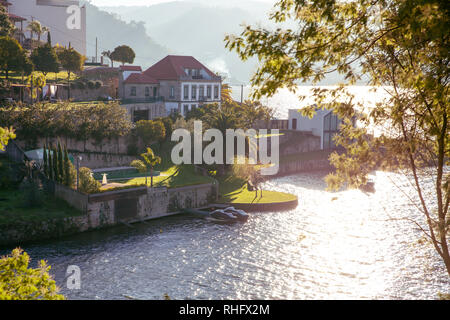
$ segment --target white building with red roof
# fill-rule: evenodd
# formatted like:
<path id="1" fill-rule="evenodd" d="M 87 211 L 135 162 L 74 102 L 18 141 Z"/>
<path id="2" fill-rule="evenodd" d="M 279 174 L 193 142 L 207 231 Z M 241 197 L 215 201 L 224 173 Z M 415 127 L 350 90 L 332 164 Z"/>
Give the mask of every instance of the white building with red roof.
<path id="1" fill-rule="evenodd" d="M 181 56 L 169 55 L 152 66 L 143 72 L 139 72 L 139 67 L 133 66 L 121 66 L 122 75 L 120 82 L 119 94 L 125 105 L 131 103 L 147 103 L 163 101 L 167 113 L 178 112 L 185 116 L 189 110 L 208 103 L 221 103 L 221 78 L 192 56 Z"/>

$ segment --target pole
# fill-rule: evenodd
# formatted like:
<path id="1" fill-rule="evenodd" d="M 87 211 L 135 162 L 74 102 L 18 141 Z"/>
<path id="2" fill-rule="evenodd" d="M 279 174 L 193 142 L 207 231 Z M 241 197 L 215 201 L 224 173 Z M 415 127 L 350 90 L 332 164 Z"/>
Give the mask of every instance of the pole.
<path id="1" fill-rule="evenodd" d="M 243 102 L 243 86 L 241 83 L 241 105 Z"/>
<path id="2" fill-rule="evenodd" d="M 95 63 L 97 63 L 97 59 L 98 55 L 97 56 L 98 50 L 98 39 L 96 36 L 96 52 L 95 59 Z"/>

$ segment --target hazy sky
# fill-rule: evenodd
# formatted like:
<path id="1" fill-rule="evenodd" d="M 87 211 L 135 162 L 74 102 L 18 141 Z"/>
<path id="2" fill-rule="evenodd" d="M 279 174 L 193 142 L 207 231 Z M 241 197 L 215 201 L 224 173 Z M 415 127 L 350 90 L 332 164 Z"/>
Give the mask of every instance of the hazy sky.
<path id="1" fill-rule="evenodd" d="M 125 6 L 146 5 L 150 5 L 160 3 L 178 1 L 185 1 L 183 0 L 91 0 L 91 3 L 98 6 L 116 6 L 120 5 Z M 270 3 L 275 2 L 275 0 L 255 0 L 258 1 L 264 2 L 268 2 Z M 225 2 L 228 0 L 222 0 Z"/>

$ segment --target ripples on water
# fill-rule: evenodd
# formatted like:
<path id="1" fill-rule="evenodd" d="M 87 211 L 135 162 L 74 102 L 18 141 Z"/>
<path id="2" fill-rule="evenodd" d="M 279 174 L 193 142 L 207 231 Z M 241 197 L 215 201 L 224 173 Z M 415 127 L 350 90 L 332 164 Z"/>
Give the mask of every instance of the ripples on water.
<path id="1" fill-rule="evenodd" d="M 279 178 L 266 183 L 266 188 L 297 194 L 300 201 L 297 209 L 288 212 L 252 213 L 248 223 L 229 226 L 213 224 L 202 220 L 184 217 L 169 217 L 137 225 L 132 229 L 122 227 L 82 234 L 62 240 L 43 243 L 24 247 L 35 262 L 46 258 L 52 266 L 52 272 L 63 293 L 72 299 L 123 299 L 127 296 L 143 299 L 162 299 L 165 293 L 175 299 L 412 299 L 435 299 L 438 292 L 450 292 L 449 278 L 443 265 L 431 246 L 416 243 L 423 236 L 411 222 L 401 220 L 387 221 L 391 218 L 408 215 L 422 221 L 421 215 L 403 196 L 391 182 L 392 177 L 399 184 L 408 185 L 395 175 L 378 172 L 375 178 L 377 190 L 376 194 L 367 195 L 356 189 L 334 193 L 324 191 L 323 174 L 315 173 Z M 65 271 L 69 265 L 79 265 L 82 273 L 82 288 L 78 292 L 64 289 Z"/>

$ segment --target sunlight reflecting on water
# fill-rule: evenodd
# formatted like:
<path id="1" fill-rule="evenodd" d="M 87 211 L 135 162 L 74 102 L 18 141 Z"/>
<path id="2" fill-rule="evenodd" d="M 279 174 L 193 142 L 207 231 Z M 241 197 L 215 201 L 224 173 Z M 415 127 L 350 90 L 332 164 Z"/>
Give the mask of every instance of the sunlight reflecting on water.
<path id="1" fill-rule="evenodd" d="M 449 278 L 442 264 L 430 245 L 419 245 L 417 241 L 423 236 L 410 221 L 389 219 L 407 216 L 423 223 L 421 213 L 405 199 L 391 181 L 407 188 L 408 182 L 393 174 L 377 172 L 375 178 L 376 194 L 366 194 L 358 190 L 350 190 L 333 193 L 325 191 L 324 173 L 311 173 L 279 178 L 266 183 L 268 189 L 293 193 L 299 196 L 299 208 L 288 212 L 254 213 L 246 224 L 225 226 L 185 217 L 174 217 L 155 220 L 146 225 L 141 223 L 133 229 L 123 227 L 83 234 L 58 241 L 53 241 L 26 247 L 34 261 L 43 258 L 48 259 L 59 285 L 63 286 L 67 266 L 73 264 L 80 266 L 82 274 L 82 289 L 78 291 L 62 290 L 72 299 L 123 299 L 127 296 L 143 299 L 162 299 L 165 293 L 175 299 L 414 299 L 434 299 L 439 291 L 450 292 Z"/>

